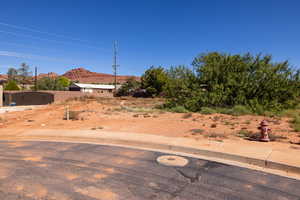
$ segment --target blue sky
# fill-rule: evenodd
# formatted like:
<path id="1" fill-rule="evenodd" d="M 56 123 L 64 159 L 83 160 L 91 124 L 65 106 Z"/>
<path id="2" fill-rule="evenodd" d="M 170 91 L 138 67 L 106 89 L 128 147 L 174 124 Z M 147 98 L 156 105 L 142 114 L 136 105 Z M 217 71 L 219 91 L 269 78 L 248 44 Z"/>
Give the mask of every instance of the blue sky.
<path id="1" fill-rule="evenodd" d="M 21 62 L 26 62 L 32 67 L 37 66 L 40 72 L 47 72 L 52 71 L 60 73 L 75 67 L 84 67 L 92 71 L 111 73 L 112 69 L 112 45 L 114 40 L 118 40 L 119 48 L 119 74 L 140 75 L 151 65 L 167 67 L 182 64 L 189 66 L 195 56 L 203 52 L 216 51 L 232 53 L 243 53 L 250 52 L 255 54 L 259 53 L 272 54 L 276 62 L 288 59 L 293 67 L 300 67 L 300 11 L 300 1 L 296 0 L 195 0 L 124 0 L 117 1 L 87 0 L 11 0 L 1 2 L 0 15 L 0 73 L 6 73 L 8 67 L 18 67 Z"/>

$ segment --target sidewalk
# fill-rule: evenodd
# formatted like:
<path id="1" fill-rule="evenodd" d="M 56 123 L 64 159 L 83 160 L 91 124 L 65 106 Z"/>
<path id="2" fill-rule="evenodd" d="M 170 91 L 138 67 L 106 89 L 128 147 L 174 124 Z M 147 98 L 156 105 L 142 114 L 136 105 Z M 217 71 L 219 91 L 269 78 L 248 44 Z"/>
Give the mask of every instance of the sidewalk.
<path id="1" fill-rule="evenodd" d="M 22 111 L 35 109 L 39 108 L 43 108 L 45 106 L 43 105 L 36 105 L 34 106 L 10 106 L 0 107 L 0 114 L 3 113 L 9 112 L 13 112 Z"/>
<path id="2" fill-rule="evenodd" d="M 238 141 L 229 141 L 219 142 L 207 140 L 196 141 L 192 139 L 175 137 L 169 137 L 146 134 L 135 133 L 113 132 L 98 130 L 33 130 L 20 133 L 13 139 L 26 140 L 41 140 L 54 141 L 81 142 L 122 145 L 131 146 L 159 151 L 164 150 L 198 156 L 218 161 L 225 160 L 223 161 L 237 162 L 236 165 L 242 163 L 259 167 L 265 169 L 277 170 L 285 172 L 289 174 L 295 174 L 300 175 L 300 150 L 294 149 L 276 149 L 272 147 L 272 145 L 261 143 L 246 144 Z"/>

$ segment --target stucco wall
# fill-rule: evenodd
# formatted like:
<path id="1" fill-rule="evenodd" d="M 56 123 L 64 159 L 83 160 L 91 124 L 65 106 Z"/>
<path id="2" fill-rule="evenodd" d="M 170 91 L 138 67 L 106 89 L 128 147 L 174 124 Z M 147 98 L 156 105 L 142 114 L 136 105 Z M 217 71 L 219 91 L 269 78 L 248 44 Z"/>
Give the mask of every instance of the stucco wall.
<path id="1" fill-rule="evenodd" d="M 102 93 L 95 92 L 91 93 L 87 93 L 78 91 L 38 91 L 40 92 L 44 92 L 54 94 L 54 102 L 63 101 L 64 101 L 71 98 L 80 97 L 88 96 L 101 97 L 113 97 L 113 93 L 106 92 Z M 22 91 L 5 91 L 5 93 L 17 93 Z"/>
<path id="2" fill-rule="evenodd" d="M 3 105 L 3 87 L 4 86 L 0 85 L 0 107 L 4 106 Z"/>

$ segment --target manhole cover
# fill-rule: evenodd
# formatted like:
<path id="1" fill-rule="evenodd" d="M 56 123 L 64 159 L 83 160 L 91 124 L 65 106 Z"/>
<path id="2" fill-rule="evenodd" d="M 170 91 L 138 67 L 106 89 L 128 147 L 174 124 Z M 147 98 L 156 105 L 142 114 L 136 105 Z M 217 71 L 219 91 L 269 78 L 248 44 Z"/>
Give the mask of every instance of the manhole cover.
<path id="1" fill-rule="evenodd" d="M 168 166 L 175 166 L 182 167 L 188 164 L 189 161 L 185 158 L 179 156 L 169 155 L 163 155 L 165 156 L 161 156 L 157 158 L 157 162 L 160 164 Z"/>

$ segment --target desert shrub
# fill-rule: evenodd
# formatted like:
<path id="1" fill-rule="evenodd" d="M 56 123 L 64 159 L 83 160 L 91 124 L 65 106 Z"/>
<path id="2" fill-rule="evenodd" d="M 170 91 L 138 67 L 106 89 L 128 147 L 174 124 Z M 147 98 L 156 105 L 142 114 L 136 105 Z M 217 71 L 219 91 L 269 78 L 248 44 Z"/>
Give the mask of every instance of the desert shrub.
<path id="1" fill-rule="evenodd" d="M 215 109 L 207 107 L 202 107 L 200 111 L 201 114 L 212 114 L 217 112 Z"/>
<path id="2" fill-rule="evenodd" d="M 119 112 L 130 112 L 145 113 L 151 113 L 155 111 L 155 110 L 151 108 L 138 107 L 134 107 L 120 106 L 122 107 L 115 108 L 112 110 Z"/>
<path id="3" fill-rule="evenodd" d="M 258 132 L 254 133 L 251 131 L 245 130 L 243 129 L 239 131 L 237 135 L 238 136 L 248 140 L 259 140 L 261 136 L 262 135 Z M 271 133 L 269 133 L 269 137 L 270 141 L 276 141 L 284 139 L 287 139 L 287 137 L 273 134 Z"/>
<path id="4" fill-rule="evenodd" d="M 199 111 L 199 107 L 197 103 L 198 101 L 197 97 L 198 90 L 196 82 L 196 78 L 194 74 L 191 70 L 184 66 L 179 66 L 175 67 L 171 67 L 167 72 L 166 71 L 168 78 L 164 87 L 164 96 L 168 98 L 165 104 L 166 107 L 171 107 L 182 106 L 191 111 L 196 112 L 194 111 Z"/>
<path id="5" fill-rule="evenodd" d="M 292 120 L 291 122 L 292 124 L 292 128 L 295 130 L 293 131 L 300 132 L 300 116 L 299 115 L 295 115 Z"/>
<path id="6" fill-rule="evenodd" d="M 152 66 L 151 68 L 145 71 L 141 78 L 141 88 L 146 90 L 147 93 L 152 97 L 160 95 L 163 91 L 163 88 L 166 83 L 167 79 L 167 75 L 165 71 L 162 67 L 157 67 L 157 68 Z"/>
<path id="7" fill-rule="evenodd" d="M 222 133 L 210 132 L 212 133 L 208 133 L 204 135 L 205 137 L 212 138 L 218 138 L 225 139 L 228 137 L 224 134 Z"/>
<path id="8" fill-rule="evenodd" d="M 49 77 L 44 77 L 38 80 L 37 83 L 37 89 L 40 90 L 67 90 L 69 85 L 70 85 L 70 80 L 67 78 L 62 76 L 62 77 L 53 78 Z"/>
<path id="9" fill-rule="evenodd" d="M 82 111 L 69 111 L 69 120 L 79 120 L 80 118 L 80 116 L 79 116 L 81 112 Z M 67 120 L 67 113 L 66 111 L 63 119 L 66 120 Z"/>
<path id="10" fill-rule="evenodd" d="M 5 85 L 4 90 L 12 91 L 15 90 L 20 90 L 19 86 L 17 85 L 16 81 L 12 80 L 9 80 L 7 84 Z"/>
<path id="11" fill-rule="evenodd" d="M 282 111 L 277 115 L 284 117 L 288 117 L 293 118 L 298 115 L 299 115 L 299 110 L 293 109 L 287 109 Z"/>
<path id="12" fill-rule="evenodd" d="M 221 113 L 226 114 L 235 115 L 233 116 L 247 115 L 252 114 L 251 110 L 245 106 L 239 105 L 234 106 L 233 108 L 227 109 L 223 109 L 223 113 L 221 109 Z"/>
<path id="13" fill-rule="evenodd" d="M 140 88 L 141 84 L 133 78 L 129 78 L 121 87 L 122 88 L 119 88 L 116 94 L 116 96 L 127 96 L 134 95 L 136 91 Z"/>
<path id="14" fill-rule="evenodd" d="M 0 123 L 5 123 L 7 120 L 3 117 L 0 116 Z"/>
<path id="15" fill-rule="evenodd" d="M 271 134 L 273 133 L 269 134 L 269 137 L 270 141 L 276 141 L 288 139 L 286 136 Z"/>
<path id="16" fill-rule="evenodd" d="M 181 113 L 185 113 L 189 112 L 187 109 L 182 106 L 175 106 L 177 107 L 173 107 L 168 109 L 165 109 L 170 112 Z"/>
<path id="17" fill-rule="evenodd" d="M 253 56 L 249 54 L 241 55 L 234 55 L 211 52 L 213 53 L 202 54 L 195 58 L 192 64 L 197 73 L 193 73 L 187 67 L 181 66 L 173 68 L 167 71 L 168 78 L 164 88 L 164 92 L 167 99 L 167 105 L 170 107 L 182 106 L 191 111 L 201 111 L 201 107 L 226 108 L 230 109 L 224 111 L 237 115 L 256 113 L 260 115 L 264 115 L 265 111 L 277 112 L 286 109 L 294 108 L 298 103 L 298 99 L 300 92 L 300 71 L 294 71 L 287 61 L 281 62 L 272 62 L 272 57 L 259 55 Z"/>
<path id="18" fill-rule="evenodd" d="M 232 114 L 235 115 L 247 115 L 252 114 L 251 110 L 245 106 L 239 105 L 235 105 L 232 109 Z"/>
<path id="19" fill-rule="evenodd" d="M 253 132 L 252 131 L 248 131 L 248 130 L 243 129 L 241 130 L 236 134 L 240 137 L 245 138 L 249 138 L 253 137 Z"/>
<path id="20" fill-rule="evenodd" d="M 202 129 L 191 129 L 192 134 L 193 133 L 198 134 L 204 133 L 204 130 Z"/>
<path id="21" fill-rule="evenodd" d="M 218 108 L 214 108 L 216 113 L 226 114 L 231 115 L 232 113 L 232 108 L 224 107 L 216 107 Z"/>
<path id="22" fill-rule="evenodd" d="M 246 120 L 244 123 L 249 125 L 250 123 L 251 125 L 251 121 L 250 120 Z"/>
<path id="23" fill-rule="evenodd" d="M 73 101 L 86 102 L 93 100 L 98 100 L 96 101 L 103 102 L 100 100 L 101 98 L 93 96 L 94 95 L 85 95 L 83 96 L 75 97 L 71 97 L 65 100 L 66 103 Z"/>
<path id="24" fill-rule="evenodd" d="M 183 119 L 187 119 L 191 117 L 192 117 L 192 113 L 187 113 L 182 116 Z"/>
<path id="25" fill-rule="evenodd" d="M 216 128 L 217 126 L 216 122 L 215 124 L 214 122 L 213 125 L 212 123 L 210 127 L 212 128 Z"/>

